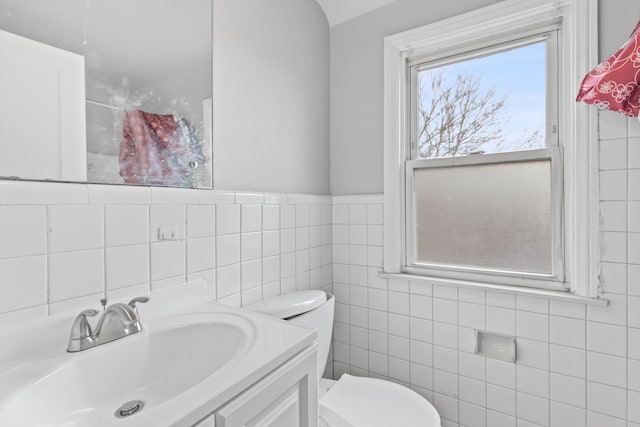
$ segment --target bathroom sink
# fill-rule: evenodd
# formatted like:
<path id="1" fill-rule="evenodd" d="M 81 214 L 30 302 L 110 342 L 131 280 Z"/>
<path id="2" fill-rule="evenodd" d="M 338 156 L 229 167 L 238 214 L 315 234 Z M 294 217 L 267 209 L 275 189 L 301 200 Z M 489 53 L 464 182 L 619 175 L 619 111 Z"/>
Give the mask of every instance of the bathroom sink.
<path id="1" fill-rule="evenodd" d="M 0 426 L 66 426 L 93 426 L 117 424 L 126 420 L 115 416 L 116 411 L 126 402 L 138 400 L 142 402 L 140 414 L 159 408 L 206 380 L 213 378 L 225 368 L 237 363 L 255 342 L 255 324 L 245 317 L 230 313 L 209 312 L 166 317 L 144 323 L 143 331 L 107 344 L 72 354 L 64 352 L 64 341 L 57 353 L 25 362 L 17 362 L 9 366 L 0 364 Z M 130 417 L 134 426 L 137 414 Z"/>

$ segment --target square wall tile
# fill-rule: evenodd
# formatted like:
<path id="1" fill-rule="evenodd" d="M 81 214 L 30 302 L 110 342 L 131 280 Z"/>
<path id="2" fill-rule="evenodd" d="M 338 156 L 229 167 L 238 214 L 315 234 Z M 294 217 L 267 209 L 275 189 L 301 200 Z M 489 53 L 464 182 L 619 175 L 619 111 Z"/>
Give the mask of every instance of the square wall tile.
<path id="1" fill-rule="evenodd" d="M 460 377 L 459 380 L 460 384 L 459 391 L 460 395 L 460 399 L 483 407 L 486 405 L 486 383 L 473 379 L 465 377 Z"/>
<path id="2" fill-rule="evenodd" d="M 615 170 L 611 171 L 600 171 L 600 199 L 604 201 L 614 200 L 621 201 L 627 200 L 627 170 Z"/>
<path id="3" fill-rule="evenodd" d="M 607 201 L 600 203 L 601 229 L 603 231 L 610 231 L 627 232 L 627 201 Z"/>
<path id="4" fill-rule="evenodd" d="M 627 347 L 626 343 L 627 335 L 625 327 L 594 322 L 587 322 L 587 349 L 593 351 L 620 356 L 625 358 L 627 354 Z"/>
<path id="5" fill-rule="evenodd" d="M 0 260 L 0 313 L 4 313 L 25 308 L 37 306 L 47 303 L 47 256 L 37 256 L 23 257 Z"/>
<path id="6" fill-rule="evenodd" d="M 586 352 L 584 349 L 580 349 L 552 344 L 550 347 L 550 367 L 551 371 L 565 375 L 568 375 L 580 378 L 586 378 Z"/>
<path id="7" fill-rule="evenodd" d="M 601 261 L 608 262 L 627 263 L 627 233 L 619 232 L 604 232 L 600 235 L 602 236 L 601 245 Z"/>
<path id="8" fill-rule="evenodd" d="M 254 260 L 262 257 L 262 232 L 254 232 L 252 233 L 243 233 L 241 236 L 241 261 L 245 262 L 246 261 Z"/>
<path id="9" fill-rule="evenodd" d="M 602 285 L 606 293 L 623 294 L 623 295 L 627 293 L 627 278 L 628 268 L 627 264 L 617 263 L 609 263 L 603 262 L 601 265 L 601 275 Z"/>
<path id="10" fill-rule="evenodd" d="M 485 317 L 486 319 L 486 306 L 484 305 L 461 302 L 460 301 L 458 314 L 459 318 L 459 325 L 471 328 L 482 330 L 486 329 Z"/>
<path id="11" fill-rule="evenodd" d="M 629 185 L 628 190 L 628 201 L 636 201 L 640 200 L 640 169 L 630 169 L 628 172 Z"/>
<path id="12" fill-rule="evenodd" d="M 295 230 L 295 249 L 298 250 L 308 249 L 310 246 L 310 236 L 309 227 L 297 227 Z"/>
<path id="13" fill-rule="evenodd" d="M 629 201 L 628 204 L 628 232 L 640 232 L 640 201 Z"/>
<path id="14" fill-rule="evenodd" d="M 459 375 L 475 379 L 480 381 L 485 382 L 487 377 L 487 365 L 485 357 L 469 353 L 460 352 L 458 357 L 459 363 Z"/>
<path id="15" fill-rule="evenodd" d="M 104 246 L 103 213 L 103 206 L 83 205 L 77 206 L 48 206 L 47 209 L 49 233 L 49 252 L 62 252 L 100 248 Z"/>
<path id="16" fill-rule="evenodd" d="M 549 425 L 549 401 L 550 400 L 518 392 L 517 395 L 517 411 L 518 419 L 528 420 L 538 425 L 547 426 Z"/>
<path id="17" fill-rule="evenodd" d="M 640 264 L 640 233 L 628 233 L 628 262 L 632 264 Z"/>
<path id="18" fill-rule="evenodd" d="M 215 268 L 215 250 L 216 242 L 214 237 L 208 237 L 204 238 L 192 239 L 187 240 L 187 273 L 193 273 L 208 270 Z"/>
<path id="19" fill-rule="evenodd" d="M 605 110 L 598 111 L 599 133 L 599 140 L 605 140 L 627 138 L 628 134 L 628 130 L 630 127 L 628 123 L 629 119 L 625 116 L 616 112 Z"/>
<path id="20" fill-rule="evenodd" d="M 132 205 L 122 206 L 112 206 L 105 206 L 105 243 L 107 247 L 141 244 L 149 242 L 149 210 L 147 206 Z"/>
<path id="21" fill-rule="evenodd" d="M 262 256 L 266 258 L 280 254 L 280 233 L 277 229 L 272 231 L 262 231 Z"/>
<path id="22" fill-rule="evenodd" d="M 517 365 L 517 390 L 525 393 L 547 399 L 549 398 L 549 372 L 521 365 Z"/>
<path id="23" fill-rule="evenodd" d="M 263 226 L 263 230 L 278 230 L 280 227 L 280 205 L 262 205 L 262 215 L 263 217 L 262 222 Z"/>
<path id="24" fill-rule="evenodd" d="M 216 205 L 216 232 L 217 236 L 240 233 L 241 230 L 240 205 Z"/>
<path id="25" fill-rule="evenodd" d="M 516 391 L 511 389 L 501 387 L 489 384 L 487 386 L 487 408 L 509 415 L 515 416 L 516 410 Z"/>
<path id="26" fill-rule="evenodd" d="M 285 253 L 294 252 L 296 249 L 296 236 L 295 232 L 296 232 L 294 228 L 290 229 L 282 229 L 280 232 L 280 252 Z M 347 253 L 346 258 L 344 263 L 348 265 L 348 255 Z"/>
<path id="27" fill-rule="evenodd" d="M 625 138 L 606 140 L 600 141 L 600 170 L 619 169 L 627 169 L 627 139 Z"/>
<path id="28" fill-rule="evenodd" d="M 215 205 L 187 205 L 187 216 L 186 220 L 187 224 L 187 238 L 193 238 L 209 237 L 215 235 L 215 226 L 216 222 L 215 209 Z"/>
<path id="29" fill-rule="evenodd" d="M 486 414 L 487 420 L 487 426 L 496 427 L 516 427 L 516 420 L 514 417 L 497 412 L 491 410 L 487 410 Z"/>
<path id="30" fill-rule="evenodd" d="M 515 310 L 489 306 L 486 313 L 487 317 L 486 321 L 488 330 L 494 332 L 510 335 L 516 335 L 516 312 Z"/>
<path id="31" fill-rule="evenodd" d="M 613 356 L 589 351 L 587 354 L 587 380 L 622 388 L 627 388 L 627 359 L 622 357 Z"/>
<path id="32" fill-rule="evenodd" d="M 433 298 L 433 319 L 437 321 L 451 324 L 456 325 L 458 324 L 458 302 L 456 301 L 438 298 Z M 410 299 L 421 298 L 428 298 L 429 301 L 432 298 L 428 297 L 421 297 L 416 295 L 412 295 Z"/>
<path id="33" fill-rule="evenodd" d="M 241 258 L 240 245 L 240 234 L 235 234 L 233 235 L 216 236 L 216 253 L 217 257 L 216 262 L 216 266 L 224 266 L 239 263 Z"/>
<path id="34" fill-rule="evenodd" d="M 185 239 L 186 235 L 186 211 L 184 205 L 152 205 L 150 208 L 150 238 L 152 242 L 160 241 L 159 233 L 160 227 L 175 227 L 176 233 L 174 238 L 177 240 Z"/>
<path id="35" fill-rule="evenodd" d="M 549 317 L 548 315 L 522 311 L 517 311 L 517 336 L 545 342 L 549 342 Z"/>
<path id="36" fill-rule="evenodd" d="M 260 231 L 262 228 L 262 205 L 241 205 L 241 229 L 243 233 Z"/>
<path id="37" fill-rule="evenodd" d="M 409 312 L 412 317 L 417 317 L 425 319 L 433 319 L 433 298 L 419 295 L 406 295 L 409 299 Z M 391 291 L 389 294 L 391 299 Z M 392 309 L 390 305 L 390 310 Z"/>
<path id="38" fill-rule="evenodd" d="M 242 290 L 245 290 L 260 286 L 262 285 L 262 260 L 255 260 L 248 262 L 243 262 L 241 265 L 241 284 Z"/>
<path id="39" fill-rule="evenodd" d="M 517 358 L 519 364 L 544 370 L 549 370 L 550 347 L 548 343 L 532 340 L 521 338 L 517 339 L 518 350 Z"/>
<path id="40" fill-rule="evenodd" d="M 45 254 L 47 248 L 46 235 L 46 211 L 44 206 L 0 206 L 0 244 L 0 258 L 6 258 L 41 254 Z"/>
<path id="41" fill-rule="evenodd" d="M 216 277 L 217 295 L 218 299 L 234 294 L 241 293 L 241 273 L 240 264 L 230 265 L 231 266 L 218 267 L 216 270 Z"/>
<path id="42" fill-rule="evenodd" d="M 433 349 L 433 345 L 431 344 L 415 340 L 410 340 L 410 358 L 411 362 L 429 366 L 434 366 Z M 457 363 L 457 356 L 456 361 Z"/>
<path id="43" fill-rule="evenodd" d="M 586 323 L 584 320 L 574 319 L 556 316 L 550 316 L 550 342 L 557 344 L 579 348 L 585 348 L 586 340 Z"/>
<path id="44" fill-rule="evenodd" d="M 333 224 L 349 224 L 349 206 L 345 204 L 335 205 L 335 203 L 332 207 L 332 220 Z"/>
<path id="45" fill-rule="evenodd" d="M 350 204 L 349 207 L 349 224 L 367 224 L 367 205 L 363 204 Z"/>
<path id="46" fill-rule="evenodd" d="M 409 336 L 413 339 L 429 343 L 432 343 L 434 338 L 433 325 L 432 321 L 418 318 L 411 317 L 410 319 Z"/>
<path id="47" fill-rule="evenodd" d="M 628 357 L 633 359 L 640 360 L 640 329 L 630 327 L 628 330 L 628 340 L 629 346 L 628 353 Z"/>
<path id="48" fill-rule="evenodd" d="M 151 243 L 151 277 L 152 281 L 178 276 L 186 274 L 186 264 L 185 241 L 169 241 L 165 242 Z"/>
<path id="49" fill-rule="evenodd" d="M 640 138 L 637 137 L 633 138 L 629 138 L 628 157 L 628 167 L 631 169 L 636 169 L 640 168 Z M 637 120 L 634 120 L 637 126 L 639 124 Z"/>
<path id="50" fill-rule="evenodd" d="M 296 224 L 296 205 L 280 205 L 280 228 L 284 229 L 287 228 L 295 228 Z"/>
<path id="51" fill-rule="evenodd" d="M 115 247 L 106 249 L 106 286 L 107 290 L 111 290 L 143 283 L 148 283 L 150 280 L 149 244 L 137 245 Z"/>
<path id="52" fill-rule="evenodd" d="M 97 293 L 104 292 L 105 288 L 105 275 L 104 271 L 105 259 L 104 250 L 95 250 L 53 254 L 49 256 L 49 302 L 54 302 L 76 298 Z"/>
<path id="53" fill-rule="evenodd" d="M 627 390 L 593 382 L 587 382 L 587 409 L 593 411 L 619 418 L 625 418 L 627 409 Z"/>
<path id="54" fill-rule="evenodd" d="M 628 391 L 628 420 L 636 423 L 640 423 L 640 392 L 632 391 Z M 627 426 L 631 427 L 630 425 Z"/>
<path id="55" fill-rule="evenodd" d="M 322 206 L 320 205 L 313 205 L 309 207 L 309 222 L 310 226 L 317 226 L 322 225 Z"/>
<path id="56" fill-rule="evenodd" d="M 587 411 L 587 422 L 586 427 L 604 427 L 602 426 L 611 427 L 629 427 L 624 420 L 607 415 L 591 411 Z"/>
<path id="57" fill-rule="evenodd" d="M 586 408 L 586 381 L 583 379 L 552 373 L 550 375 L 550 397 L 552 401 L 571 405 L 575 407 Z"/>
<path id="58" fill-rule="evenodd" d="M 295 205 L 295 227 L 308 227 L 310 224 L 310 210 L 308 205 Z"/>
<path id="59" fill-rule="evenodd" d="M 505 388 L 516 389 L 516 364 L 511 363 L 488 358 L 486 359 L 487 379 L 487 383 L 498 385 Z"/>

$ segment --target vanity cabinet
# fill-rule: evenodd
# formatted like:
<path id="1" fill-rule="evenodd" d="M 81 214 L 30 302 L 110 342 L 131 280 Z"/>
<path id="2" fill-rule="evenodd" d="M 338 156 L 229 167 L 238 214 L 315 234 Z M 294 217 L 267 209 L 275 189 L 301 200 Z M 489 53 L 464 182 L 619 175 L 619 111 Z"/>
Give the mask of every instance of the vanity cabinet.
<path id="1" fill-rule="evenodd" d="M 215 423 L 210 423 L 208 418 L 202 421 L 196 427 L 229 427 L 252 426 L 277 427 L 318 427 L 318 370 L 316 345 L 301 352 L 214 412 Z"/>

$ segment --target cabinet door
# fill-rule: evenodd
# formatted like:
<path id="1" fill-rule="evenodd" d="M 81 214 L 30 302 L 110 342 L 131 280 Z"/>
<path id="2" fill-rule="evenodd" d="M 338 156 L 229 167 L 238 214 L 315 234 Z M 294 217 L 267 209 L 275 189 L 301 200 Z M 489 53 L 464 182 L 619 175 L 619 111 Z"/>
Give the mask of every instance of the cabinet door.
<path id="1" fill-rule="evenodd" d="M 2 120 L 0 131 L 0 176 L 13 176 L 29 179 L 50 179 L 68 181 L 86 181 L 85 75 L 84 57 L 79 55 L 0 30 L 0 116 Z"/>
<path id="2" fill-rule="evenodd" d="M 275 371 L 253 386 L 216 412 L 216 427 L 318 427 L 318 404 L 317 351 L 314 345 L 293 358 Z"/>

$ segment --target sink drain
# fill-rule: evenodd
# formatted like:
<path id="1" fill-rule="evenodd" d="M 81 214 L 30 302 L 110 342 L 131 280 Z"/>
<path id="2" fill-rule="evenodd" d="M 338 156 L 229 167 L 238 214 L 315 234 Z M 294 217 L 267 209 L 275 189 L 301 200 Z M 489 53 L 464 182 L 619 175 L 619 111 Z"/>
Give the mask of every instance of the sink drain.
<path id="1" fill-rule="evenodd" d="M 119 408 L 115 412 L 115 416 L 118 418 L 125 418 L 133 415 L 137 413 L 144 408 L 144 402 L 139 400 L 133 400 L 135 401 L 130 401 L 124 404 Z"/>

